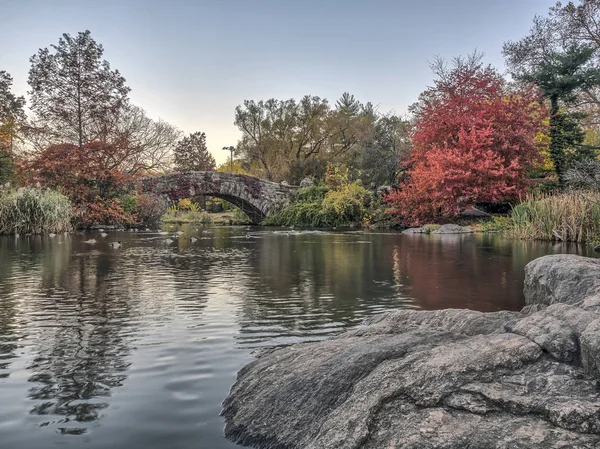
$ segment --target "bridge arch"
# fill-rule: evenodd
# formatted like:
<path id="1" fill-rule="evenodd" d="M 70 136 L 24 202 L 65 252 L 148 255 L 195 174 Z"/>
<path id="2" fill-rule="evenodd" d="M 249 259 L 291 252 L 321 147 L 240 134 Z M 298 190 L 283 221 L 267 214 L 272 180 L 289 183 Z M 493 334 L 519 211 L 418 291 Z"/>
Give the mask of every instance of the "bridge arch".
<path id="1" fill-rule="evenodd" d="M 296 195 L 299 187 L 276 183 L 245 175 L 225 173 L 210 171 L 191 171 L 187 172 L 175 173 L 160 176 L 141 178 L 142 192 L 165 196 L 174 201 L 199 195 L 212 196 L 223 199 L 238 207 L 248 215 L 252 222 L 258 224 L 270 215 L 279 211 Z"/>

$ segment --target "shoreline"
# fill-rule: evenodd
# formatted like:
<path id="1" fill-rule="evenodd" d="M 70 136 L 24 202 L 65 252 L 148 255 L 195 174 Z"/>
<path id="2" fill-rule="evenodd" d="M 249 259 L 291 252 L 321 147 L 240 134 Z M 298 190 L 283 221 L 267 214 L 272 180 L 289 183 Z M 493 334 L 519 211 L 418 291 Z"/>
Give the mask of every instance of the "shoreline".
<path id="1" fill-rule="evenodd" d="M 242 369 L 223 406 L 222 414 L 226 420 L 225 434 L 232 441 L 260 449 L 372 449 L 384 447 L 461 449 L 468 443 L 471 447 L 548 449 L 566 447 L 588 449 L 600 446 L 600 394 L 596 386 L 600 379 L 600 260 L 570 255 L 554 255 L 538 258 L 527 265 L 524 291 L 527 305 L 519 312 L 476 312 L 465 309 L 430 311 L 399 310 L 381 314 L 362 326 L 322 342 L 297 344 L 263 354 Z"/>

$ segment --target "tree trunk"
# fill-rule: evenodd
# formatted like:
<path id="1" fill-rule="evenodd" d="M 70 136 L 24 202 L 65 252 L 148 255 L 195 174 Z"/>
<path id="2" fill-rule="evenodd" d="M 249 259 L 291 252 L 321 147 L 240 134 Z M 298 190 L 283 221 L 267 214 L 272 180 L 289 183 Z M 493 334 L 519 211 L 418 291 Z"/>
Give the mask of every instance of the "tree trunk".
<path id="1" fill-rule="evenodd" d="M 559 188 L 564 186 L 564 166 L 565 162 L 564 149 L 564 142 L 562 126 L 562 120 L 559 113 L 558 99 L 557 96 L 550 97 L 551 103 L 550 130 L 550 144 L 549 151 L 558 179 Z"/>

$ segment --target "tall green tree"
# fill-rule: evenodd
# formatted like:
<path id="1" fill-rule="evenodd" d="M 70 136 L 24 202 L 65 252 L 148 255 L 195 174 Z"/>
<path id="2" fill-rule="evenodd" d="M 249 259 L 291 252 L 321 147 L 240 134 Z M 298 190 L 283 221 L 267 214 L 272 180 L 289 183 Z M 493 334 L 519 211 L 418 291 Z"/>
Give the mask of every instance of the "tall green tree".
<path id="1" fill-rule="evenodd" d="M 109 63 L 102 59 L 104 48 L 92 38 L 90 31 L 85 30 L 74 36 L 63 34 L 56 45 L 41 49 L 30 58 L 31 65 L 28 81 L 30 86 L 31 108 L 39 122 L 39 126 L 47 135 L 55 140 L 76 144 L 81 150 L 85 144 L 93 141 L 99 137 L 92 131 L 102 128 L 97 124 L 106 121 L 110 121 L 112 116 L 117 115 L 126 106 L 130 89 L 126 86 L 124 77 L 116 70 L 112 70 Z"/>
<path id="2" fill-rule="evenodd" d="M 584 135 L 576 120 L 580 117 L 579 113 L 572 114 L 560 109 L 575 104 L 580 93 L 600 85 L 600 69 L 591 63 L 596 49 L 590 45 L 574 44 L 563 50 L 549 50 L 537 51 L 536 61 L 519 62 L 513 58 L 515 54 L 511 52 L 511 46 L 505 46 L 505 52 L 509 59 L 509 67 L 513 67 L 513 76 L 525 82 L 533 82 L 539 86 L 543 94 L 550 101 L 550 146 L 549 150 L 558 178 L 559 187 L 564 184 L 564 174 L 567 168 L 565 154 L 566 148 L 581 145 Z"/>
<path id="3" fill-rule="evenodd" d="M 387 185 L 396 185 L 398 181 L 398 176 L 402 163 L 406 163 L 410 151 L 409 122 L 396 115 L 390 114 L 378 117 L 371 136 L 363 141 L 358 165 L 364 185 L 372 187 Z"/>
<path id="4" fill-rule="evenodd" d="M 12 77 L 5 71 L 0 71 L 0 185 L 11 181 L 14 173 L 13 149 L 15 139 L 20 128 L 25 121 L 25 116 L 24 109 L 25 101 L 24 97 L 15 95 L 12 91 Z"/>
<path id="5" fill-rule="evenodd" d="M 215 159 L 208 150 L 206 144 L 206 134 L 202 132 L 196 132 L 190 134 L 179 141 L 174 150 L 175 162 L 176 171 L 211 171 L 216 169 Z"/>

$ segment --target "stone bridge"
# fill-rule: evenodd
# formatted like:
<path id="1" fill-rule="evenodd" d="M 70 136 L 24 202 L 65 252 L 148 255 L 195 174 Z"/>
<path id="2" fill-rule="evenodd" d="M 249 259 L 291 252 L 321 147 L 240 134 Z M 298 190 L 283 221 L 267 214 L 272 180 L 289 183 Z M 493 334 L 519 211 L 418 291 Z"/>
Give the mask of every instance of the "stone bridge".
<path id="1" fill-rule="evenodd" d="M 141 178 L 142 192 L 165 196 L 174 201 L 199 195 L 212 196 L 223 199 L 238 207 L 248 215 L 252 222 L 258 224 L 268 216 L 277 212 L 295 197 L 299 187 L 267 181 L 258 178 L 240 174 L 234 174 L 211 171 L 190 171 L 159 176 Z"/>

